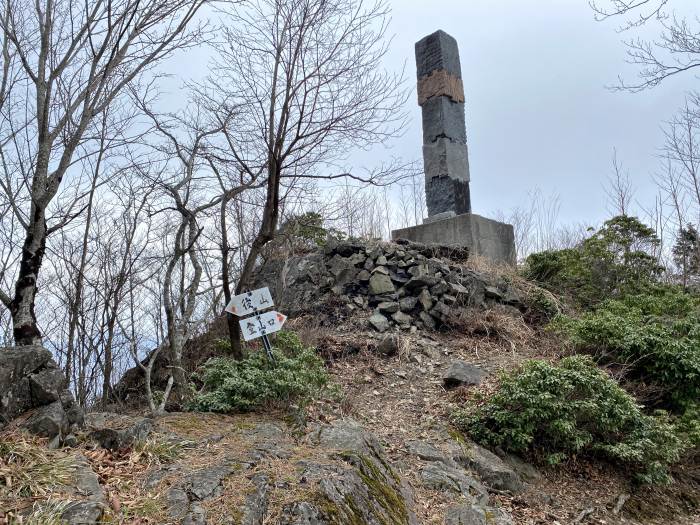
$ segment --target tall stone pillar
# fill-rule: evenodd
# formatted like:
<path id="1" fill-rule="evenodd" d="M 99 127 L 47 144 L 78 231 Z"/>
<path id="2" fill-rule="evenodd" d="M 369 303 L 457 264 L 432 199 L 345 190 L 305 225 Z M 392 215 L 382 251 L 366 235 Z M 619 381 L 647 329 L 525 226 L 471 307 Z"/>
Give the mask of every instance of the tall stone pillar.
<path id="1" fill-rule="evenodd" d="M 469 183 L 470 179 L 466 139 L 464 93 L 457 41 L 443 31 L 438 31 L 419 41 L 415 46 L 418 83 L 418 102 L 422 109 L 424 169 L 428 217 L 419 225 L 392 231 L 392 239 L 397 240 L 408 240 L 425 244 L 468 248 L 469 253 L 488 258 L 498 263 L 515 264 L 514 226 L 473 214 L 471 210 Z"/>
<path id="2" fill-rule="evenodd" d="M 465 124 L 464 93 L 458 46 L 454 38 L 440 30 L 420 40 L 415 46 L 418 83 L 418 102 L 422 109 L 423 135 L 423 150 L 427 205 L 429 218 L 442 218 L 471 212 L 469 185 L 469 171 Z"/>

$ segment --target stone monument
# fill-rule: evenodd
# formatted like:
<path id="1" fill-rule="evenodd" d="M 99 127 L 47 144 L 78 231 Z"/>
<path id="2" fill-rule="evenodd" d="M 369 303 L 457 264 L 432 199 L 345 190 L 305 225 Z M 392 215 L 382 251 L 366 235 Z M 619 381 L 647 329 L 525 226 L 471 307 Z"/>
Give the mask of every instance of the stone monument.
<path id="1" fill-rule="evenodd" d="M 463 86 L 457 41 L 443 31 L 437 31 L 415 44 L 418 84 L 418 102 L 422 109 L 424 170 L 428 216 L 421 225 L 392 231 L 393 239 L 406 239 L 427 244 L 467 247 L 470 251 L 500 263 L 515 264 L 514 232 L 512 226 L 471 213 L 471 206 L 469 184 L 470 179 L 467 149 Z"/>

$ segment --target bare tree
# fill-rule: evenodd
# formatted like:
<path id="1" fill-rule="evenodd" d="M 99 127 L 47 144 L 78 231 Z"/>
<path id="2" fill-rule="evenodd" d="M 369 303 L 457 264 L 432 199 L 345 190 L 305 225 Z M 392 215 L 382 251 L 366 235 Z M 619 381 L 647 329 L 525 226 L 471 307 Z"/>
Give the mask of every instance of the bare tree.
<path id="1" fill-rule="evenodd" d="M 622 164 L 618 159 L 616 149 L 613 149 L 612 163 L 613 173 L 608 179 L 608 183 L 605 189 L 608 199 L 608 211 L 612 216 L 623 215 L 630 215 L 631 211 L 631 205 L 634 195 L 634 190 L 630 176 L 628 171 L 624 170 Z"/>
<path id="2" fill-rule="evenodd" d="M 61 190 L 64 179 L 76 162 L 76 153 L 82 148 L 89 149 L 96 118 L 120 101 L 125 88 L 175 50 L 192 45 L 200 39 L 201 31 L 185 31 L 205 0 L 127 0 L 83 2 L 75 0 L 47 0 L 31 3 L 21 0 L 6 0 L 0 18 L 3 45 L 2 74 L 0 81 L 0 158 L 5 179 L 11 184 L 3 184 L 2 190 L 22 206 L 13 208 L 14 218 L 24 230 L 24 239 L 13 294 L 0 293 L 0 299 L 9 309 L 12 315 L 15 344 L 33 344 L 41 339 L 34 309 L 38 275 L 42 264 L 48 235 L 82 213 L 82 205 L 68 205 L 66 213 L 53 224 L 48 224 L 47 210 Z M 25 193 L 18 200 L 16 191 Z"/>
<path id="3" fill-rule="evenodd" d="M 662 27 L 659 36 L 652 41 L 639 38 L 632 38 L 626 42 L 628 62 L 639 67 L 639 81 L 630 83 L 621 78 L 616 89 L 626 90 L 634 92 L 657 86 L 667 78 L 688 72 L 700 66 L 700 22 L 697 17 L 690 18 L 678 17 L 670 11 L 670 0 L 594 0 L 589 2 L 599 21 L 615 17 L 625 18 L 621 30 L 631 30 L 654 20 Z"/>
<path id="4" fill-rule="evenodd" d="M 253 0 L 230 12 L 225 31 L 226 43 L 221 47 L 212 75 L 200 89 L 200 95 L 214 114 L 236 114 L 224 131 L 229 147 L 229 161 L 252 178 L 261 175 L 265 183 L 265 199 L 260 227 L 249 249 L 239 277 L 236 292 L 241 293 L 248 285 L 262 248 L 274 237 L 279 222 L 283 184 L 310 178 L 325 180 L 349 178 L 368 184 L 384 182 L 401 174 L 398 163 L 388 164 L 362 174 L 340 168 L 351 150 L 386 141 L 400 133 L 405 117 L 404 104 L 408 92 L 402 88 L 402 75 L 387 74 L 380 67 L 387 50 L 386 29 L 388 10 L 384 1 L 346 0 Z M 240 337 L 234 337 L 236 346 L 240 345 Z"/>

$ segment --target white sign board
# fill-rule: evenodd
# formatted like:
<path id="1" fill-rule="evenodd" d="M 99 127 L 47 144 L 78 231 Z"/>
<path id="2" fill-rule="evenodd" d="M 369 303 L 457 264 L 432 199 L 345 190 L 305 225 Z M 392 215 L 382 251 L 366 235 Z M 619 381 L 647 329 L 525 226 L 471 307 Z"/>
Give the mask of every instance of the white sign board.
<path id="1" fill-rule="evenodd" d="M 267 334 L 273 333 L 280 330 L 288 317 L 275 311 L 270 311 L 245 319 L 239 321 L 239 322 L 245 341 L 249 341 Z"/>
<path id="2" fill-rule="evenodd" d="M 252 313 L 272 307 L 274 303 L 268 288 L 264 287 L 259 289 L 235 296 L 231 300 L 225 310 L 239 317 L 243 317 Z"/>

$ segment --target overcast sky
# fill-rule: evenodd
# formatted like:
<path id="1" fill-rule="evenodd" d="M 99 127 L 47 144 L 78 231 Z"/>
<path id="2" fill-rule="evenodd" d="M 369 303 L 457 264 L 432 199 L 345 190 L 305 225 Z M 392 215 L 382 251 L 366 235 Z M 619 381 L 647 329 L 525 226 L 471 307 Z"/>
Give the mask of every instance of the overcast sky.
<path id="1" fill-rule="evenodd" d="M 616 32 L 621 20 L 596 22 L 586 0 L 444 0 L 440 2 L 425 0 L 393 0 L 392 30 L 396 35 L 392 48 L 392 63 L 407 61 L 411 74 L 415 77 L 413 42 L 440 28 L 457 38 L 460 50 L 466 101 L 467 130 L 471 172 L 472 204 L 475 212 L 489 216 L 494 210 L 526 205 L 527 193 L 538 186 L 546 195 L 555 192 L 561 196 L 561 221 L 593 224 L 607 218 L 604 185 L 610 173 L 613 146 L 638 187 L 637 199 L 644 205 L 653 201 L 655 190 L 650 178 L 660 163 L 656 156 L 663 141 L 660 125 L 683 103 L 684 93 L 700 84 L 693 74 L 669 81 L 650 91 L 636 94 L 613 92 L 605 87 L 615 83 L 619 73 L 632 78 L 637 70 L 626 64 L 622 39 L 633 35 Z M 396 148 L 406 157 L 421 151 L 420 110 L 414 101 L 411 126 Z M 696 4 L 693 0 L 672 2 L 677 10 Z M 658 25 L 644 28 L 641 35 L 657 36 Z"/>
<path id="2" fill-rule="evenodd" d="M 466 99 L 466 119 L 471 172 L 472 205 L 475 212 L 492 217 L 495 211 L 527 206 L 528 193 L 538 187 L 545 195 L 558 194 L 561 201 L 560 222 L 595 225 L 608 217 L 604 186 L 611 173 L 612 148 L 617 148 L 618 158 L 633 178 L 641 206 L 652 205 L 656 191 L 651 178 L 660 165 L 657 156 L 663 141 L 661 127 L 683 102 L 684 94 L 700 83 L 693 74 L 671 79 L 655 89 L 636 94 L 612 91 L 605 88 L 616 83 L 619 74 L 633 80 L 637 69 L 626 64 L 623 40 L 638 35 L 652 39 L 659 34 L 659 26 L 651 22 L 636 33 L 617 33 L 621 18 L 597 23 L 586 0 L 389 0 L 393 10 L 389 33 L 395 35 L 387 61 L 388 67 L 399 69 L 406 65 L 409 84 L 414 88 L 410 102 L 411 122 L 404 136 L 397 140 L 390 154 L 420 161 L 422 144 L 420 114 L 415 95 L 414 42 L 440 28 L 458 39 Z M 190 51 L 189 60 L 178 61 L 177 72 L 186 76 L 206 67 L 206 51 Z M 673 7 L 681 14 L 697 13 L 696 0 L 672 0 Z M 366 154 L 359 154 L 348 163 L 367 163 Z"/>

